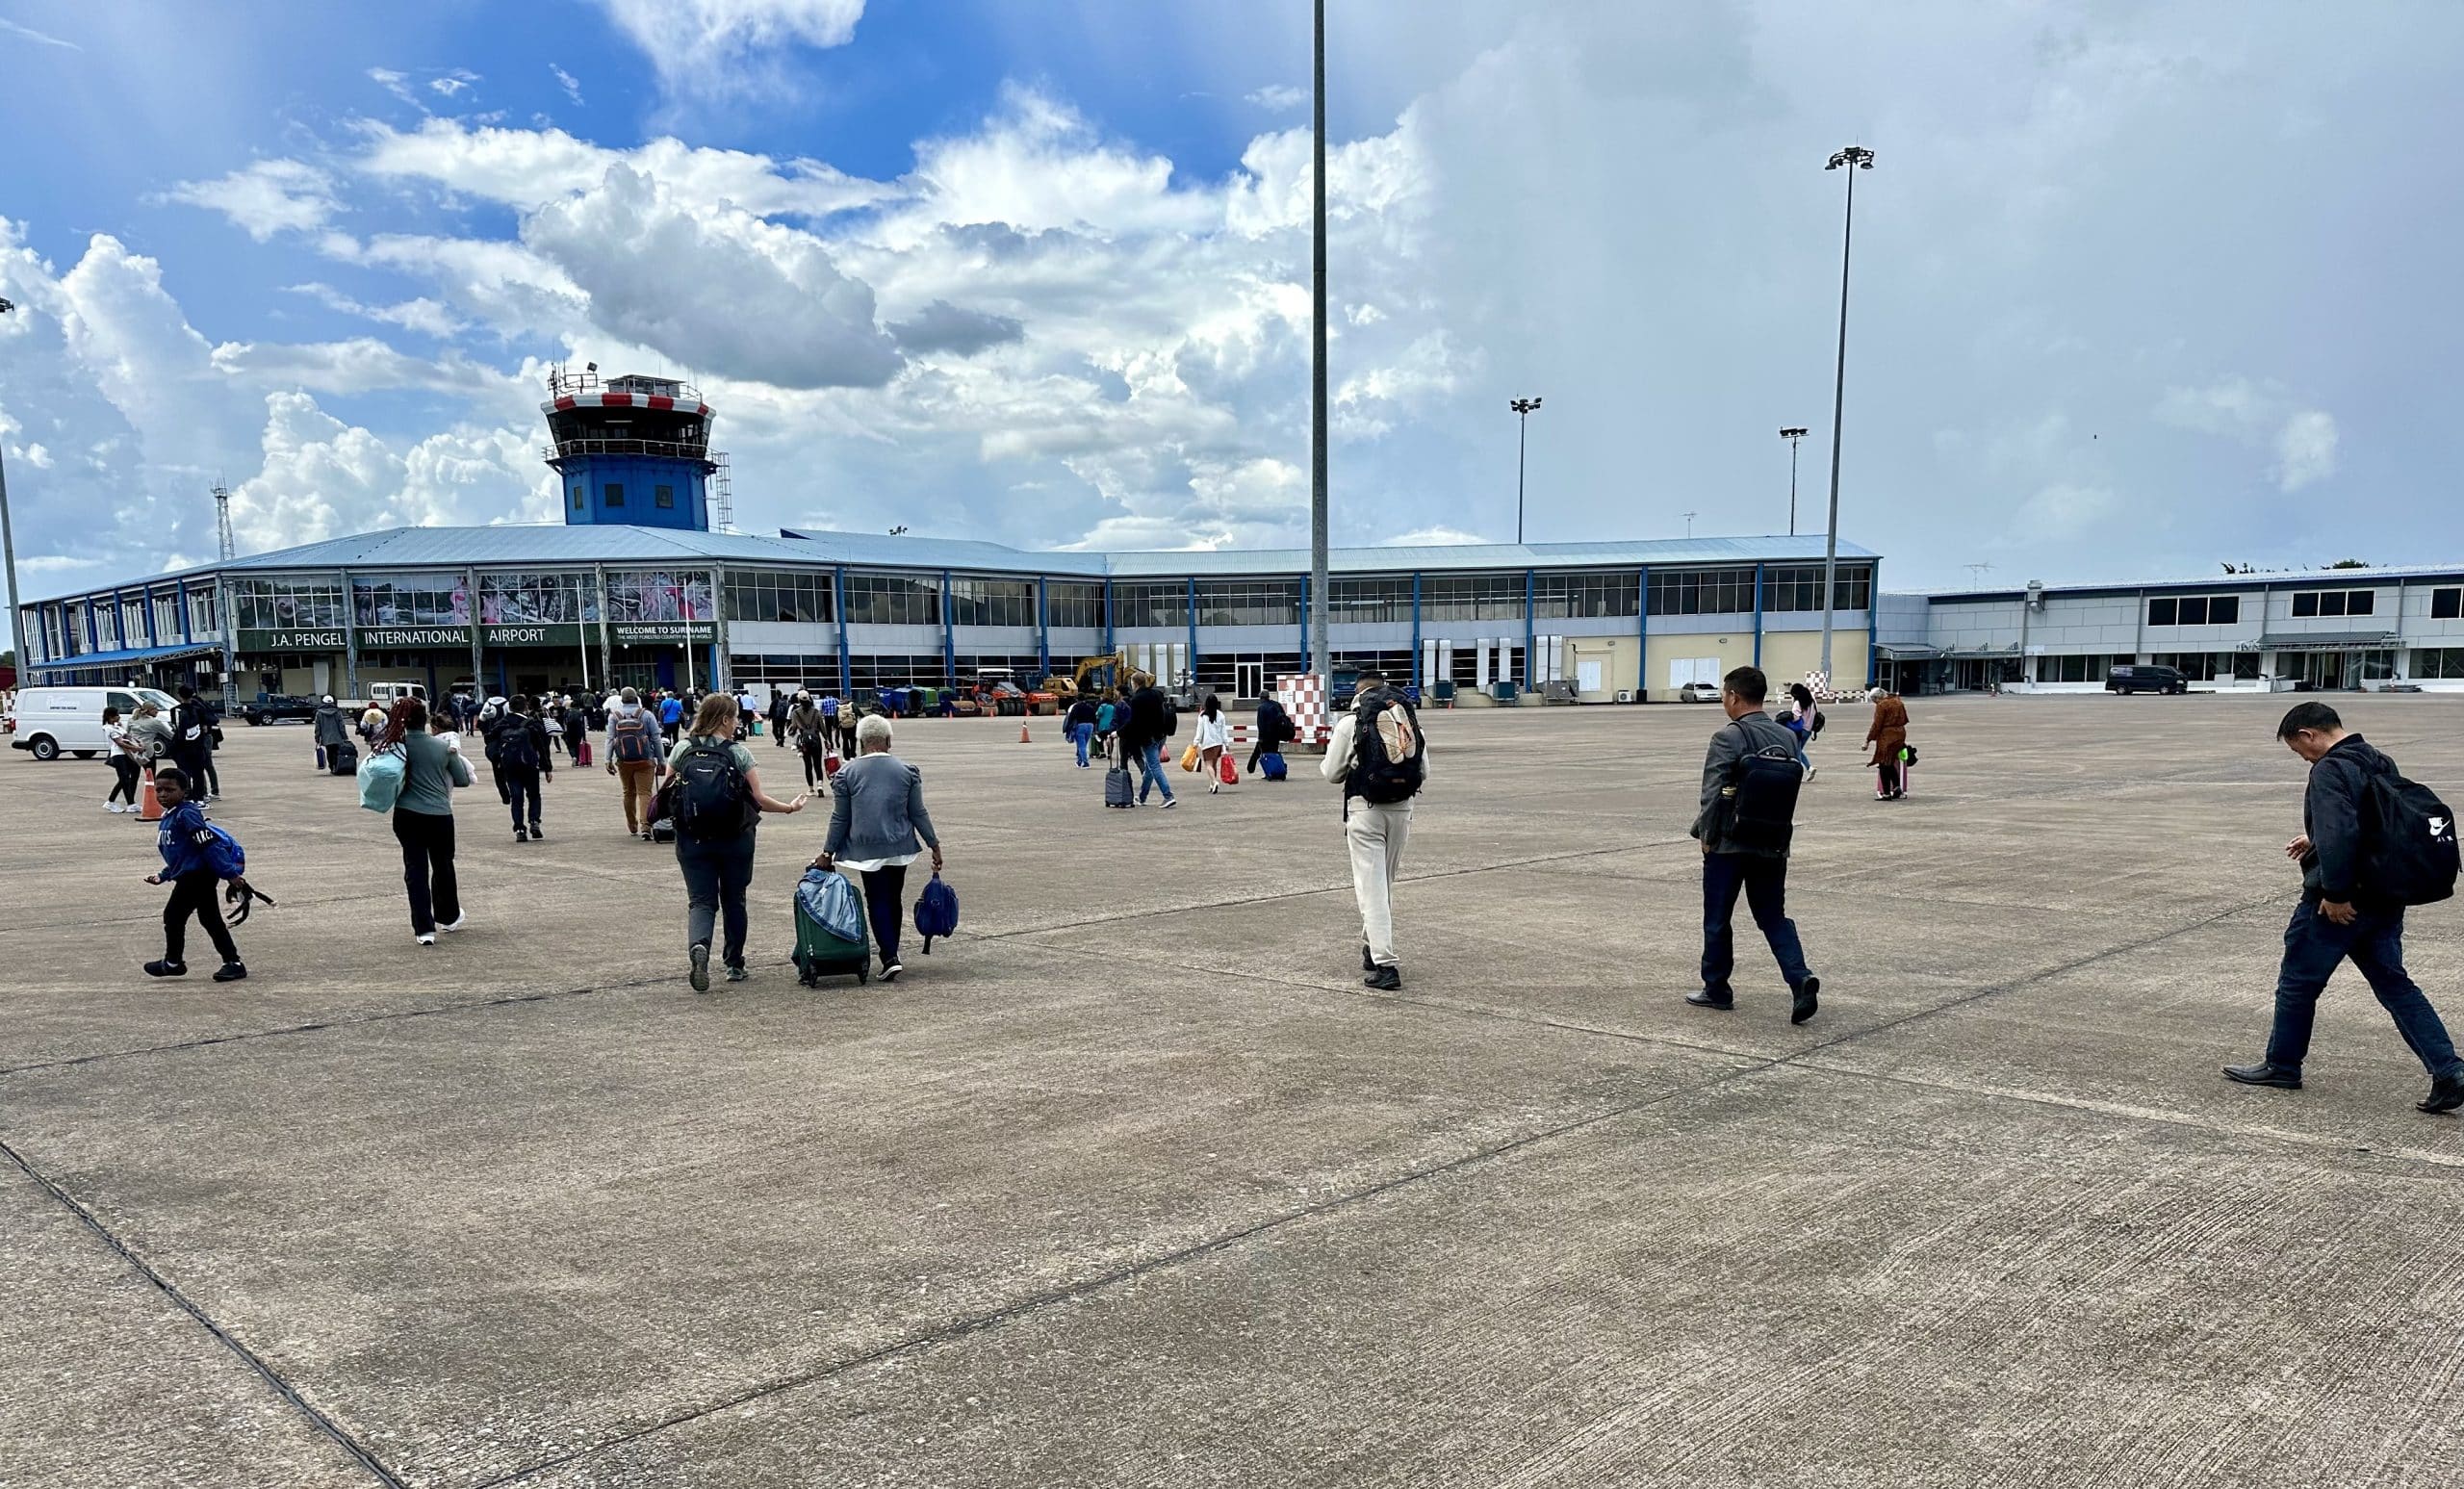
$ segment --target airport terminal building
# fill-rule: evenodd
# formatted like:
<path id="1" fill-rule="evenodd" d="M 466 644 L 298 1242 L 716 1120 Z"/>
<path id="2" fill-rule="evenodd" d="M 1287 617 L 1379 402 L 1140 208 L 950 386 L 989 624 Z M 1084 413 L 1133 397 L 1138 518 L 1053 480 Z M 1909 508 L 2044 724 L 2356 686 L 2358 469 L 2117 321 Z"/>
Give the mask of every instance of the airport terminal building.
<path id="1" fill-rule="evenodd" d="M 1236 700 L 1263 697 L 1278 676 L 1304 671 L 1312 609 L 1306 551 L 1120 552 L 1028 552 L 984 542 L 791 529 L 762 536 L 713 530 L 711 494 L 726 458 L 708 448 L 712 410 L 690 386 L 670 379 L 557 375 L 544 409 L 565 501 L 562 525 L 401 528 L 356 535 L 81 590 L 23 606 L 30 681 L 221 685 L 227 673 L 234 691 L 363 696 L 369 682 L 397 680 L 502 693 L 640 685 L 793 684 L 859 695 L 879 687 L 962 682 L 987 666 L 1036 679 L 1117 651 L 1134 665 Z M 1328 644 L 1333 657 L 1424 686 L 1450 680 L 1466 701 L 1564 681 L 1582 702 L 1672 698 L 1680 687 L 1749 662 L 1789 679 L 1820 666 L 1824 553 L 1819 536 L 1335 550 L 1330 560 Z M 1834 672 L 1850 688 L 1866 680 L 1875 618 L 1876 554 L 1842 544 L 1832 617 Z"/>
<path id="2" fill-rule="evenodd" d="M 2113 665 L 2149 662 L 2181 669 L 2195 687 L 2233 690 L 2380 688 L 2392 684 L 2464 692 L 2464 565 L 2218 575 L 2212 578 L 2130 584 L 1882 595 L 1877 605 L 1876 680 L 1911 693 L 2001 686 L 2049 692 L 2100 690 Z"/>

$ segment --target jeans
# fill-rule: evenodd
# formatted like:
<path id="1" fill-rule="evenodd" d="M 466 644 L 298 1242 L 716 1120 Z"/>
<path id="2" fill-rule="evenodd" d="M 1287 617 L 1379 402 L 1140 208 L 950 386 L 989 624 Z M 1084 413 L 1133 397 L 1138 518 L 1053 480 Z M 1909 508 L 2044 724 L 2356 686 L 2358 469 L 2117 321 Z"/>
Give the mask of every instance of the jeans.
<path id="1" fill-rule="evenodd" d="M 2437 1012 L 2402 965 L 2402 908 L 2374 909 L 2356 907 L 2356 918 L 2341 927 L 2319 911 L 2317 898 L 2305 896 L 2295 911 L 2285 933 L 2272 1027 L 2266 1057 L 2269 1064 L 2298 1070 L 2309 1048 L 2317 1001 L 2336 969 L 2348 957 L 2361 972 L 2409 1047 L 2434 1078 L 2460 1067 L 2455 1048 Z"/>
<path id="2" fill-rule="evenodd" d="M 865 895 L 868 917 L 882 963 L 886 967 L 898 961 L 897 952 L 902 923 L 901 904 L 908 865 L 889 865 L 877 870 L 861 871 L 860 878 Z"/>
<path id="3" fill-rule="evenodd" d="M 217 898 L 220 881 L 211 871 L 196 871 L 181 875 L 173 883 L 173 891 L 163 912 L 166 940 L 165 960 L 174 963 L 183 963 L 187 921 L 192 916 L 202 925 L 223 962 L 230 964 L 241 961 L 237 946 L 227 928 Z"/>
<path id="4" fill-rule="evenodd" d="M 141 776 L 141 767 L 136 757 L 123 754 L 115 754 L 110 759 L 117 782 L 107 797 L 107 804 L 124 798 L 131 807 L 139 805 L 137 790 Z"/>
<path id="5" fill-rule="evenodd" d="M 1354 798 L 1346 804 L 1345 829 L 1356 900 L 1361 916 L 1363 940 L 1373 963 L 1380 966 L 1396 965 L 1398 959 L 1393 931 L 1392 889 L 1408 838 L 1412 815 L 1411 803 L 1375 804 Z"/>
<path id="6" fill-rule="evenodd" d="M 677 858 L 688 890 L 688 944 L 710 945 L 717 923 L 724 916 L 723 964 L 742 966 L 747 931 L 746 892 L 753 874 L 757 833 L 749 829 L 728 837 L 706 840 L 679 833 L 676 843 Z"/>
<path id="7" fill-rule="evenodd" d="M 542 822 L 541 772 L 535 768 L 506 767 L 499 771 L 499 780 L 504 789 L 513 828 L 518 831 L 526 830 L 528 825 Z"/>
<path id="8" fill-rule="evenodd" d="M 1079 724 L 1071 727 L 1070 733 L 1075 746 L 1076 763 L 1081 767 L 1088 767 L 1090 759 L 1090 748 L 1093 734 L 1093 726 L 1087 724 Z"/>
<path id="9" fill-rule="evenodd" d="M 1704 856 L 1705 932 L 1701 974 L 1706 988 L 1726 989 L 1733 968 L 1734 945 L 1732 920 L 1740 890 L 1744 891 L 1754 919 L 1768 943 L 1787 986 L 1793 990 L 1810 975 L 1794 923 L 1785 915 L 1784 897 L 1786 860 L 1743 854 L 1711 853 Z"/>
<path id="10" fill-rule="evenodd" d="M 397 809 L 392 815 L 393 830 L 401 848 L 412 926 L 417 935 L 432 934 L 440 923 L 452 924 L 462 917 L 454 861 L 454 818 L 449 814 L 432 814 Z"/>
<path id="11" fill-rule="evenodd" d="M 1147 801 L 1149 787 L 1159 788 L 1165 801 L 1168 804 L 1173 800 L 1173 792 L 1163 769 L 1161 757 L 1162 741 L 1148 740 L 1140 745 L 1137 752 L 1137 758 L 1141 773 L 1141 783 L 1137 800 L 1142 805 Z"/>

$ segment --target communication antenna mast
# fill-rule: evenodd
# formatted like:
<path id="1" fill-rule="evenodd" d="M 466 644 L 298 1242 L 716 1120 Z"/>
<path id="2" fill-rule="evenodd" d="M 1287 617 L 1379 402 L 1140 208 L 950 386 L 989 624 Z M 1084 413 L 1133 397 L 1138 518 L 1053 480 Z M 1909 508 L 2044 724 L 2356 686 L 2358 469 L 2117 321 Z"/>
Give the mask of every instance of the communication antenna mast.
<path id="1" fill-rule="evenodd" d="M 227 563 L 236 556 L 236 549 L 230 514 L 230 494 L 226 486 L 218 482 L 211 491 L 217 504 L 218 551 L 220 560 Z"/>
<path id="2" fill-rule="evenodd" d="M 217 506 L 218 544 L 221 569 L 218 572 L 215 588 L 222 639 L 221 661 L 223 710 L 226 716 L 236 712 L 238 706 L 236 627 L 230 565 L 237 553 L 230 515 L 230 492 L 219 480 L 211 491 Z"/>

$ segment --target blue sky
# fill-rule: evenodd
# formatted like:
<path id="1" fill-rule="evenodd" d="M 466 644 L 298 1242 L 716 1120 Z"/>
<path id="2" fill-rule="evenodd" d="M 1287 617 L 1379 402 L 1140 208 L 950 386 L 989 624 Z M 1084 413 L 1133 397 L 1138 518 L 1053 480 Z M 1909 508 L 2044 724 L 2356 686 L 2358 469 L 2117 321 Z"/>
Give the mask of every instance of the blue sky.
<path id="1" fill-rule="evenodd" d="M 227 479 L 249 549 L 392 523 L 545 519 L 537 378 L 557 358 L 693 374 L 721 412 L 741 526 L 891 526 L 1032 545 L 1237 546 L 1296 541 L 1306 523 L 1305 7 L 1222 0 L 570 0 L 404 7 L 0 1 L 0 125 L 17 141 L 0 208 L 0 403 L 26 592 L 38 596 L 209 552 L 206 485 Z M 1840 179 L 1821 160 L 1854 138 L 1882 152 L 1861 188 L 1842 524 L 1900 585 L 2077 578 L 2464 553 L 2443 418 L 2454 402 L 2452 262 L 2464 169 L 2442 144 L 2464 116 L 2464 7 L 2408 2 L 2335 10 L 2276 0 L 1910 1 L 1879 14 L 1803 0 L 1574 1 L 1516 9 L 1461 0 L 1345 0 L 1334 7 L 1336 519 L 1339 541 L 1511 536 L 1514 395 L 1546 397 L 1530 431 L 1533 538 L 1784 529 L 1787 424 L 1806 424 L 1805 509 L 1817 511 L 1827 469 Z"/>

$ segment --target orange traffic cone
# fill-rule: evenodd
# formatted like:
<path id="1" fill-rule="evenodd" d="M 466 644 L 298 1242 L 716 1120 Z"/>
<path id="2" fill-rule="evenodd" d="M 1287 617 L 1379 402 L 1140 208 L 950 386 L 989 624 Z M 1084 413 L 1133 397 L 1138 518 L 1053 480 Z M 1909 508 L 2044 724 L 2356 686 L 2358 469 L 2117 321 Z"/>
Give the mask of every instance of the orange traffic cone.
<path id="1" fill-rule="evenodd" d="M 159 802 L 153 772 L 149 769 L 143 777 L 140 816 L 141 821 L 156 822 L 162 820 L 164 813 Z"/>
<path id="2" fill-rule="evenodd" d="M 1030 743 L 1029 727 L 1022 722 L 1020 735 L 1020 743 Z"/>

